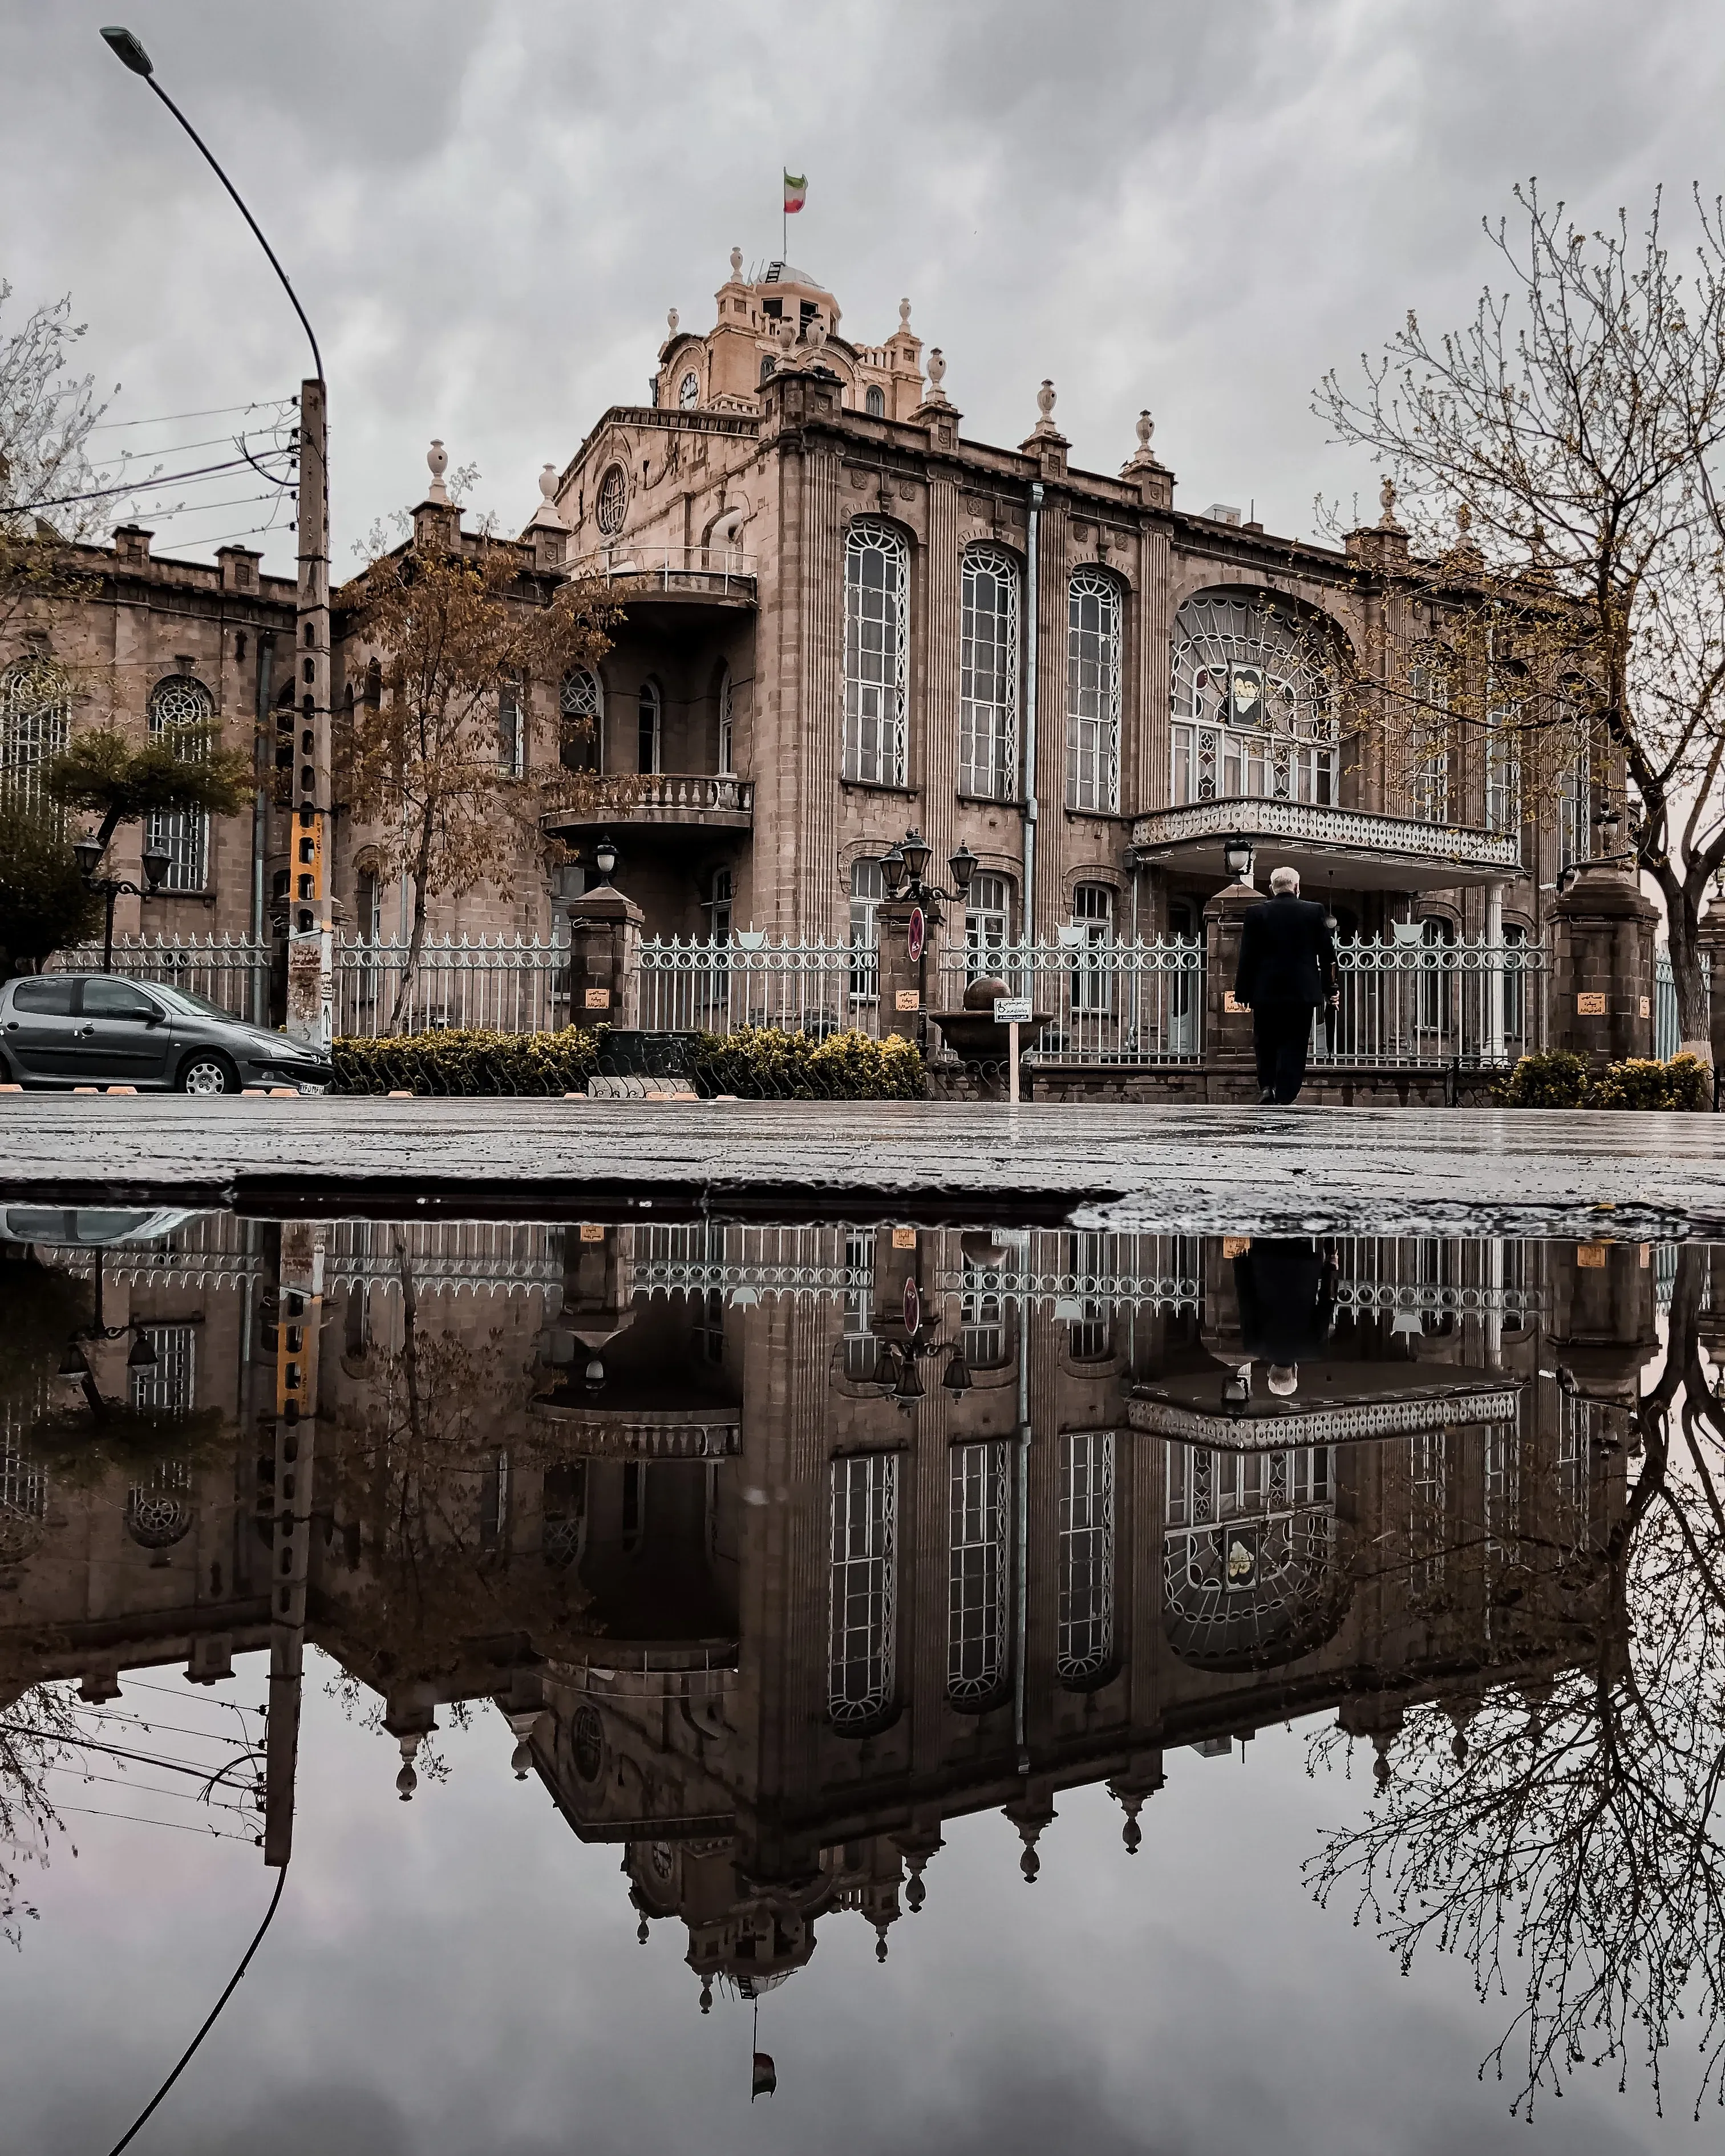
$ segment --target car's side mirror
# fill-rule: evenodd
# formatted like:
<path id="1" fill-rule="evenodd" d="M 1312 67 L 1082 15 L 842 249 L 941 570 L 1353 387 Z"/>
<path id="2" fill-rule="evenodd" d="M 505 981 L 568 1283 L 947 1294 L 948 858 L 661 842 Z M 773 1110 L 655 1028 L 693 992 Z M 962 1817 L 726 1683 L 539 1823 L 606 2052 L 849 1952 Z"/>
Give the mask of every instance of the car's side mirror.
<path id="1" fill-rule="evenodd" d="M 145 1021 L 146 1026 L 154 1027 L 166 1023 L 167 1014 L 161 1007 L 151 1005 L 147 1009 Z"/>

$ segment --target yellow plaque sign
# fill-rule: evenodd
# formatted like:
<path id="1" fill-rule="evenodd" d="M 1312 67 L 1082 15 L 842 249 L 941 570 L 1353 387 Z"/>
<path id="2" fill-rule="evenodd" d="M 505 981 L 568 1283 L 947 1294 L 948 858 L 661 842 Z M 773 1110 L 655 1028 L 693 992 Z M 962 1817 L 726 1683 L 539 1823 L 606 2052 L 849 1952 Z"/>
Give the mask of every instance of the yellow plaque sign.
<path id="1" fill-rule="evenodd" d="M 584 1008 L 592 1010 L 602 1010 L 609 1009 L 611 1002 L 611 993 L 609 989 L 602 988 L 589 988 L 584 992 Z"/>
<path id="2" fill-rule="evenodd" d="M 1582 1243 L 1577 1246 L 1577 1265 L 1584 1269 L 1606 1269 L 1608 1245 L 1603 1243 Z"/>
<path id="3" fill-rule="evenodd" d="M 920 992 L 914 990 L 898 990 L 896 995 L 896 1009 L 901 1012 L 913 1012 L 920 1009 Z"/>
<path id="4" fill-rule="evenodd" d="M 1222 1255 L 1225 1260 L 1230 1260 L 1245 1253 L 1250 1250 L 1251 1239 L 1245 1235 L 1224 1235 L 1222 1243 Z"/>
<path id="5" fill-rule="evenodd" d="M 1231 990 L 1224 991 L 1223 1001 L 1224 1012 L 1235 1014 L 1243 1013 L 1250 1009 L 1250 1006 L 1240 1001 Z"/>
<path id="6" fill-rule="evenodd" d="M 1645 1019 L 1651 1015 L 1651 998 L 1645 995 L 1639 998 L 1639 1008 L 1638 1014 L 1640 1018 Z"/>
<path id="7" fill-rule="evenodd" d="M 913 1250 L 916 1248 L 917 1235 L 915 1227 L 894 1227 L 891 1232 L 891 1248 L 900 1250 Z"/>
<path id="8" fill-rule="evenodd" d="M 1607 1012 L 1607 998 L 1603 992 L 1581 992 L 1577 998 L 1577 1014 L 1585 1016 L 1604 1016 Z"/>
<path id="9" fill-rule="evenodd" d="M 579 1229 L 579 1240 L 584 1244 L 598 1244 L 604 1242 L 605 1230 L 601 1224 L 583 1223 Z"/>

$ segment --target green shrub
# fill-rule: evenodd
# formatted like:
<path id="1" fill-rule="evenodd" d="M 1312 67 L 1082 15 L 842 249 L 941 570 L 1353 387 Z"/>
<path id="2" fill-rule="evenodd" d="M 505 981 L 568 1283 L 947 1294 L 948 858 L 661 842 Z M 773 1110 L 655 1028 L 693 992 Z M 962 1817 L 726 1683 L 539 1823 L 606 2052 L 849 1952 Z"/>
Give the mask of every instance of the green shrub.
<path id="1" fill-rule="evenodd" d="M 747 1099 L 833 1099 L 922 1098 L 926 1077 L 921 1054 L 913 1043 L 895 1035 L 879 1041 L 857 1031 L 834 1033 L 819 1041 L 807 1034 L 764 1028 L 744 1029 L 727 1035 L 701 1034 L 694 1044 L 690 1065 L 696 1090 L 707 1096 L 728 1092 Z"/>
<path id="2" fill-rule="evenodd" d="M 335 1091 L 349 1094 L 385 1094 L 395 1091 L 449 1096 L 558 1097 L 567 1091 L 582 1091 L 598 1065 L 596 1033 L 572 1027 L 557 1032 L 519 1034 L 453 1029 L 383 1039 L 343 1038 L 333 1043 Z"/>
<path id="3" fill-rule="evenodd" d="M 1630 1058 L 1612 1065 L 1593 1083 L 1586 1105 L 1600 1109 L 1697 1111 L 1710 1111 L 1712 1104 L 1712 1071 L 1692 1055 L 1682 1055 L 1669 1061 Z"/>
<path id="4" fill-rule="evenodd" d="M 1538 1108 L 1574 1108 L 1586 1104 L 1591 1074 L 1587 1059 L 1580 1055 L 1553 1050 L 1522 1057 L 1516 1065 L 1502 1096 L 1505 1105 L 1514 1107 Z"/>

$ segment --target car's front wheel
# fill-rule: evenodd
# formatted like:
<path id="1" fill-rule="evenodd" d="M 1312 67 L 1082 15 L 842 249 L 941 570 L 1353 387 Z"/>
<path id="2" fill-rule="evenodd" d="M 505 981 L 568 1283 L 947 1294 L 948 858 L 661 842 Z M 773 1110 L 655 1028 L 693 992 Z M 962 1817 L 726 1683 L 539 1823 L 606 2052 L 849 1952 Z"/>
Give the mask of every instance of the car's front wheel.
<path id="1" fill-rule="evenodd" d="M 178 1090 L 189 1095 L 208 1096 L 235 1092 L 239 1090 L 238 1071 L 228 1058 L 213 1050 L 196 1050 L 182 1064 L 177 1080 Z"/>

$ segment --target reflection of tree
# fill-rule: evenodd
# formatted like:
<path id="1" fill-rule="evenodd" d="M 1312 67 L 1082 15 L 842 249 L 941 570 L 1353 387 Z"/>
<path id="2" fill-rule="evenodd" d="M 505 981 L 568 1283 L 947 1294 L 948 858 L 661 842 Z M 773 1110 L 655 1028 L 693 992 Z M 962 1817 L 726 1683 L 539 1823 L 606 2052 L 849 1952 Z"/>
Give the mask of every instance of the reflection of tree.
<path id="1" fill-rule="evenodd" d="M 48 1794 L 46 1775 L 57 1765 L 64 1763 L 77 1733 L 77 1717 L 69 1694 L 61 1687 L 39 1685 L 0 1706 L 0 1938 L 17 1946 L 23 1922 L 38 1913 L 32 1903 L 20 1897 L 22 1872 L 26 1864 L 45 1862 L 51 1835 L 65 1830 Z"/>
<path id="2" fill-rule="evenodd" d="M 1527 2049 L 1517 2109 L 1581 2063 L 1614 2060 L 1626 2074 L 1630 2051 L 1644 2044 L 1657 2097 L 1663 2061 L 1678 2019 L 1699 2041 L 1702 2087 L 1725 2102 L 1725 1851 L 1718 1830 L 1725 1753 L 1725 1402 L 1712 1387 L 1698 1344 L 1706 1254 L 1692 1247 L 1680 1253 L 1671 1313 L 1670 1349 L 1658 1383 L 1639 1403 L 1640 1449 L 1620 1512 L 1595 1525 L 1581 1549 L 1568 1535 L 1522 1534 L 1515 1629 L 1462 1696 L 1410 1709 L 1366 1825 L 1332 1836 L 1311 1869 L 1319 1901 L 1348 1887 L 1407 1968 L 1424 1942 L 1470 1961 L 1481 1997 L 1519 1998 L 1516 2015 L 1490 2056 L 1501 2076 L 1510 2052 Z M 1345 1741 L 1332 1734 L 1317 1742 L 1320 1756 Z"/>

